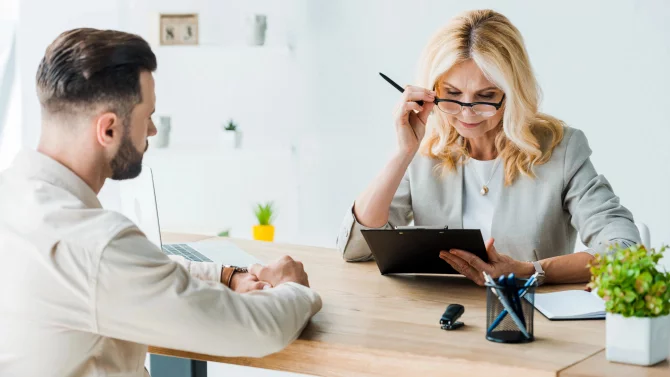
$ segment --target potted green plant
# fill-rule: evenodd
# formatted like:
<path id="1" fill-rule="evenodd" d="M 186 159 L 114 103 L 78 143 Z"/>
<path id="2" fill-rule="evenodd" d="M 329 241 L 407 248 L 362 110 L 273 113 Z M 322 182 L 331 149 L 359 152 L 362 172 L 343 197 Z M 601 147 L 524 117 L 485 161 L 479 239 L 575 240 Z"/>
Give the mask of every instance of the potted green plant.
<path id="1" fill-rule="evenodd" d="M 237 124 L 231 118 L 227 123 L 222 126 L 221 141 L 224 146 L 232 149 L 235 148 L 239 148 L 241 140 L 241 135 Z"/>
<path id="2" fill-rule="evenodd" d="M 256 240 L 271 242 L 273 241 L 275 228 L 272 224 L 275 218 L 275 212 L 274 203 L 270 201 L 265 203 L 258 203 L 254 209 L 254 213 L 258 222 L 258 224 L 253 227 L 253 238 Z"/>
<path id="3" fill-rule="evenodd" d="M 598 255 L 589 265 L 592 276 L 589 287 L 605 300 L 606 314 L 606 358 L 611 361 L 642 365 L 652 365 L 665 360 L 670 352 L 670 273 L 664 270 L 658 263 L 666 249 L 665 245 L 658 251 L 653 249 L 647 250 L 643 245 L 636 245 L 628 248 L 615 248 L 615 252 L 605 256 Z"/>

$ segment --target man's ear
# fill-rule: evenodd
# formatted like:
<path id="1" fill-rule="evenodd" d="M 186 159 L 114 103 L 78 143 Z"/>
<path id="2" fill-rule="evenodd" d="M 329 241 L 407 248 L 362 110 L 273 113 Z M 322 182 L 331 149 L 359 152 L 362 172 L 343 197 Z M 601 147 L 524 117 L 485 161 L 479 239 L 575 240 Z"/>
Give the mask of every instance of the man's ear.
<path id="1" fill-rule="evenodd" d="M 123 130 L 122 131 L 122 126 L 118 117 L 115 113 L 107 112 L 98 116 L 96 123 L 96 132 L 97 140 L 101 146 L 106 147 L 112 145 L 121 139 Z"/>

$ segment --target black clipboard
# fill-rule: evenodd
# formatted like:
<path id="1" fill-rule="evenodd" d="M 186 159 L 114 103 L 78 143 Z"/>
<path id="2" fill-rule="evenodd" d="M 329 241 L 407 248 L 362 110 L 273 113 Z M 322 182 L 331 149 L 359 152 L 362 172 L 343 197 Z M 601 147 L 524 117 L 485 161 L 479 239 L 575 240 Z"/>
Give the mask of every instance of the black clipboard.
<path id="1" fill-rule="evenodd" d="M 472 253 L 488 263 L 488 257 L 480 229 L 460 229 L 408 227 L 394 229 L 369 229 L 361 231 L 374 257 L 381 274 L 460 274 L 445 261 L 439 258 L 440 250 L 461 249 Z"/>

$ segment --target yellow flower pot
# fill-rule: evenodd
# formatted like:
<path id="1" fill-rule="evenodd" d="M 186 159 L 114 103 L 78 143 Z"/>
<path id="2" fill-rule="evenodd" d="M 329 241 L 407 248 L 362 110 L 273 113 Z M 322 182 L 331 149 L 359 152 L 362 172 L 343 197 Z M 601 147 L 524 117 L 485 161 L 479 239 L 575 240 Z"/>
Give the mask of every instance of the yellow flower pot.
<path id="1" fill-rule="evenodd" d="M 257 225 L 253 227 L 253 236 L 254 240 L 272 242 L 274 238 L 274 233 L 275 229 L 273 225 Z"/>

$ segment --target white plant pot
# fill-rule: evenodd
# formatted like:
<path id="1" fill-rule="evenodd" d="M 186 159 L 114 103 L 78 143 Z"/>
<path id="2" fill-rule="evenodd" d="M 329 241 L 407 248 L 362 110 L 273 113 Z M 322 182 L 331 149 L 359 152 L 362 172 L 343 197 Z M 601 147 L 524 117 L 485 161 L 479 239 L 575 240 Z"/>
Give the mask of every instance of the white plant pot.
<path id="1" fill-rule="evenodd" d="M 169 146 L 169 141 L 171 128 L 171 124 L 170 117 L 160 117 L 160 121 L 157 127 L 157 134 L 153 138 L 153 146 L 160 148 L 165 148 Z"/>
<path id="2" fill-rule="evenodd" d="M 225 131 L 220 132 L 219 135 L 220 141 L 224 148 L 232 149 L 239 148 L 241 138 L 241 134 L 237 131 Z"/>
<path id="3" fill-rule="evenodd" d="M 634 317 L 625 317 L 619 314 L 606 313 L 606 357 L 608 361 L 640 365 L 645 366 L 653 365 L 666 359 L 670 354 L 670 316 L 642 318 Z"/>
<path id="4" fill-rule="evenodd" d="M 248 43 L 253 46 L 262 46 L 265 44 L 265 40 L 267 27 L 267 16 L 258 14 L 260 15 L 253 15 L 247 19 L 247 35 Z"/>

